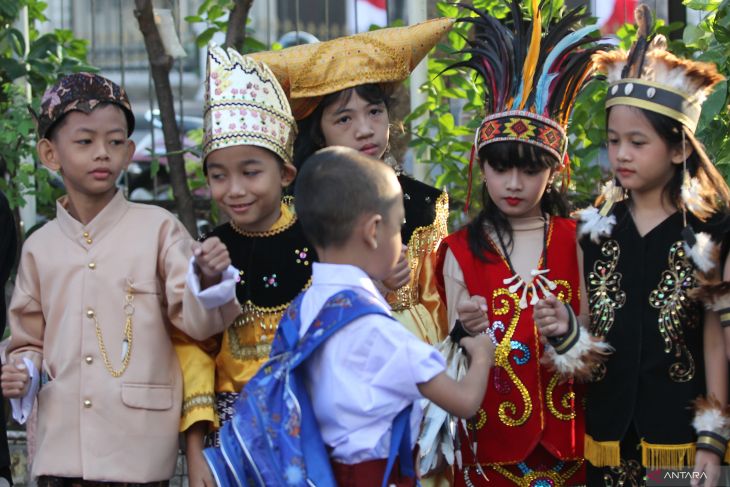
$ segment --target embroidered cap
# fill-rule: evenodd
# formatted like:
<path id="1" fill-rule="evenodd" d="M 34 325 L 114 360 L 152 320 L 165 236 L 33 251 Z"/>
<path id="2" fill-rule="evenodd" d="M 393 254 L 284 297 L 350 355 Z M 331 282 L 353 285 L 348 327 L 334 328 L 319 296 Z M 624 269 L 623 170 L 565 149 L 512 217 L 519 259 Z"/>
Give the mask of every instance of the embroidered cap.
<path id="1" fill-rule="evenodd" d="M 70 111 L 79 111 L 88 114 L 101 103 L 111 103 L 120 107 L 124 113 L 127 120 L 128 135 L 132 134 L 135 124 L 135 119 L 125 90 L 111 80 L 94 73 L 81 72 L 64 76 L 53 85 L 47 89 L 42 98 L 39 113 L 34 112 L 31 107 L 29 110 L 35 121 L 39 137 L 44 139 L 48 134 L 50 129 Z"/>
<path id="2" fill-rule="evenodd" d="M 211 42 L 208 49 L 206 85 L 204 107 L 204 127 L 203 156 L 204 160 L 214 150 L 236 145 L 253 145 L 270 150 L 283 159 L 286 163 L 291 164 L 293 159 L 293 145 L 297 129 L 285 93 L 274 75 L 266 65 L 229 48 L 227 52 Z"/>
<path id="3" fill-rule="evenodd" d="M 293 113 L 297 121 L 305 118 L 312 113 L 325 95 L 364 84 L 397 83 L 403 81 L 451 27 L 454 20 L 446 18 L 438 18 L 410 26 L 379 29 L 322 42 L 295 46 L 283 50 L 257 53 L 250 55 L 255 59 L 266 63 L 273 71 L 290 99 Z"/>
<path id="4" fill-rule="evenodd" d="M 649 42 L 653 22 L 650 9 L 644 4 L 636 8 L 637 37 L 629 52 L 618 50 L 596 53 L 594 59 L 597 69 L 606 74 L 609 85 L 606 101 L 606 108 L 618 105 L 634 106 L 664 115 L 681 123 L 694 134 L 700 117 L 702 104 L 711 92 L 714 85 L 724 79 L 718 72 L 714 64 L 680 58 L 666 50 L 667 44 L 664 35 L 657 35 Z"/>

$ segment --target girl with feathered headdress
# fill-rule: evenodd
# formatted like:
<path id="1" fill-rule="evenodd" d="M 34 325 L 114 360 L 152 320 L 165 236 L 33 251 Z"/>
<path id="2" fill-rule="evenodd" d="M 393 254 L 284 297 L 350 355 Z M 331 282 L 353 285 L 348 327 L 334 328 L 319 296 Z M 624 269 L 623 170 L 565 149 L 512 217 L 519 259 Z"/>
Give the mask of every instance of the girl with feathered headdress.
<path id="1" fill-rule="evenodd" d="M 593 335 L 607 339 L 617 350 L 605 363 L 588 389 L 586 416 L 586 457 L 592 466 L 588 470 L 588 483 L 620 482 L 642 485 L 646 469 L 694 467 L 708 485 L 715 485 L 730 433 L 730 422 L 725 409 L 727 401 L 727 371 L 720 317 L 729 317 L 722 325 L 730 325 L 728 286 L 721 281 L 723 260 L 727 276 L 727 210 L 730 191 L 694 134 L 704 100 L 722 78 L 713 64 L 678 58 L 666 50 L 666 40 L 660 34 L 651 39 L 652 13 L 645 5 L 636 10 L 638 36 L 630 51 L 598 52 L 594 57 L 598 69 L 607 75 L 609 84 L 606 102 L 609 161 L 616 177 L 606 187 L 597 207 L 581 211 L 581 236 Z"/>
<path id="2" fill-rule="evenodd" d="M 560 180 L 568 173 L 566 129 L 576 95 L 591 77 L 596 25 L 579 26 L 588 16 L 578 9 L 567 12 L 561 19 L 544 21 L 537 0 L 531 1 L 531 17 L 524 16 L 519 1 L 510 2 L 511 14 L 504 23 L 480 10 L 464 5 L 475 14 L 460 20 L 474 24 L 474 33 L 465 51 L 470 58 L 451 67 L 473 68 L 485 83 L 487 114 L 476 133 L 475 148 L 484 181 L 481 213 L 464 228 L 446 238 L 440 250 L 439 268 L 450 323 L 470 334 L 487 332 L 496 344 L 495 362 L 480 412 L 454 435 L 457 486 L 548 485 L 577 485 L 583 483 L 583 411 L 581 407 L 581 390 L 574 380 L 590 375 L 590 366 L 609 350 L 606 344 L 593 341 L 580 324 L 582 294 L 575 223 L 567 217 L 567 203 Z M 430 440 L 434 434 L 433 425 L 426 422 L 421 444 L 427 466 L 435 462 Z M 449 457 L 448 435 L 455 430 L 448 420 L 437 446 Z M 426 421 L 439 417 L 432 407 Z"/>

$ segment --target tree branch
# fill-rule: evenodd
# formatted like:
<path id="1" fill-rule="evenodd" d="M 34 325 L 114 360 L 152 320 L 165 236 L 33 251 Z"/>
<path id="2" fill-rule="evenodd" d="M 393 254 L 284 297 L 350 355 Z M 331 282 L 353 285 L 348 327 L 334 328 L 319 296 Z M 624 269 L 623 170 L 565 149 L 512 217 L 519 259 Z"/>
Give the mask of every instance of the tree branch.
<path id="1" fill-rule="evenodd" d="M 246 24 L 249 12 L 254 0 L 235 0 L 234 5 L 230 12 L 228 21 L 225 41 L 224 46 L 226 48 L 231 47 L 242 53 L 246 35 Z"/>
<path id="2" fill-rule="evenodd" d="M 172 89 L 169 79 L 169 73 L 172 66 L 172 59 L 165 51 L 159 32 L 155 23 L 152 0 L 135 0 L 135 14 L 142 32 L 148 56 L 161 118 L 173 194 L 176 204 L 178 216 L 193 237 L 197 237 L 197 228 L 192 197 L 188 187 L 180 134 L 176 121 Z"/>

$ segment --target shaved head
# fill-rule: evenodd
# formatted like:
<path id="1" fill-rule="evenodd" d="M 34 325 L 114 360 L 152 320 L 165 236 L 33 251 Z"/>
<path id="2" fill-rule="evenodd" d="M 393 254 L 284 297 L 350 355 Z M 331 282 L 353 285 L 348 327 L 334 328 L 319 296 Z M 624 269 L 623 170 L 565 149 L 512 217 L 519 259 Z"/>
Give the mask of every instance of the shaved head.
<path id="1" fill-rule="evenodd" d="M 350 148 L 334 146 L 323 149 L 314 154 L 304 163 L 296 181 L 295 194 L 295 209 L 306 235 L 315 246 L 324 248 L 341 246 L 348 240 L 358 219 L 365 215 L 379 214 L 386 218 L 392 206 L 402 198 L 400 187 L 394 171 L 384 163 Z"/>

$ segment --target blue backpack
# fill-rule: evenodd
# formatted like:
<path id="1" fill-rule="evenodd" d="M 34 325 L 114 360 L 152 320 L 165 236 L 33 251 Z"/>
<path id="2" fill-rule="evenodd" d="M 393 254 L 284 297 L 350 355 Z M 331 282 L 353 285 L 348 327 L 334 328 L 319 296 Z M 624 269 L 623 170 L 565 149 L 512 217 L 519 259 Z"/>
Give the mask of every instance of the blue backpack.
<path id="1" fill-rule="evenodd" d="M 251 486 L 336 487 L 328 452 L 320 434 L 319 429 L 304 382 L 304 370 L 300 366 L 311 354 L 333 334 L 352 321 L 367 314 L 379 314 L 390 317 L 375 299 L 347 290 L 338 293 L 329 298 L 303 337 L 299 340 L 300 319 L 299 312 L 304 293 L 300 294 L 284 313 L 273 342 L 270 358 L 242 390 L 234 405 L 234 415 L 219 431 L 220 447 L 205 449 L 204 454 L 218 486 Z M 385 486 L 397 456 L 399 456 L 402 475 L 415 476 L 410 440 L 410 413 L 413 406 L 409 406 L 396 416 L 393 422 L 390 451 L 382 486 Z"/>

